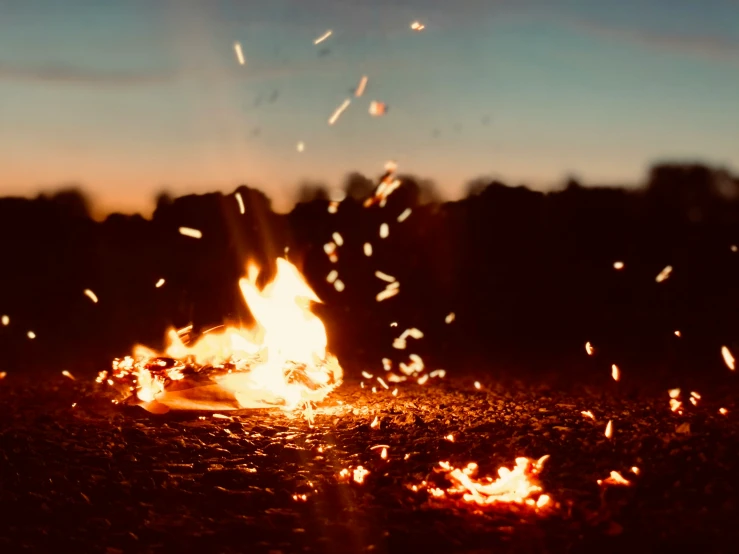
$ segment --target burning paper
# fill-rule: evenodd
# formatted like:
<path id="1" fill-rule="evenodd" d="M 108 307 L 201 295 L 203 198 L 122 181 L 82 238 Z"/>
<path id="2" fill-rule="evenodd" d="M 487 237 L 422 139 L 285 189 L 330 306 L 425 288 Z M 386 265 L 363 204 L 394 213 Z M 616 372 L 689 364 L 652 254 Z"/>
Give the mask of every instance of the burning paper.
<path id="1" fill-rule="evenodd" d="M 341 383 L 342 371 L 337 359 L 326 350 L 327 338 L 324 324 L 310 309 L 312 302 L 320 302 L 296 267 L 284 259 L 278 257 L 276 278 L 261 290 L 257 287 L 258 267 L 249 265 L 247 275 L 239 283 L 242 294 L 257 323 L 250 328 L 227 328 L 217 332 L 204 334 L 190 345 L 181 338 L 191 330 L 169 331 L 167 348 L 162 355 L 140 346 L 134 350 L 134 355 L 113 361 L 110 382 L 133 402 L 157 414 L 173 409 L 198 410 L 226 410 L 279 407 L 285 410 L 301 409 L 310 420 L 312 404 L 322 400 Z M 108 379 L 108 371 L 98 376 L 98 383 Z"/>

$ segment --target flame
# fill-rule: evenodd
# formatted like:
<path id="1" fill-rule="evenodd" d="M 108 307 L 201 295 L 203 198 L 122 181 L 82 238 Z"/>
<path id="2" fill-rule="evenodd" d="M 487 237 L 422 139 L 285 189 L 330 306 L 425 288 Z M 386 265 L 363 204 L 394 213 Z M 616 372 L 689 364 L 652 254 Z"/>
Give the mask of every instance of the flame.
<path id="1" fill-rule="evenodd" d="M 490 505 L 500 502 L 524 504 L 538 510 L 553 503 L 548 494 L 543 494 L 543 490 L 537 478 L 549 456 L 547 455 L 535 461 L 525 457 L 516 458 L 516 464 L 512 470 L 502 466 L 498 471 L 498 480 L 488 477 L 480 479 L 475 478 L 478 468 L 477 464 L 471 463 L 462 469 L 453 467 L 447 462 L 443 461 L 439 463 L 441 470 L 453 484 L 446 490 L 429 486 L 427 482 L 421 483 L 433 497 L 438 498 L 461 496 L 464 501 L 482 506 Z M 411 490 L 418 490 L 419 486 L 413 486 Z"/>
<path id="2" fill-rule="evenodd" d="M 337 360 L 327 350 L 327 335 L 323 323 L 310 309 L 312 302 L 321 302 L 296 267 L 283 258 L 277 258 L 277 276 L 261 290 L 256 283 L 259 270 L 253 263 L 247 267 L 247 276 L 239 281 L 240 290 L 257 323 L 251 328 L 228 327 L 217 332 L 207 332 L 191 345 L 182 340 L 193 329 L 170 330 L 167 336 L 168 343 L 163 356 L 143 346 L 136 346 L 133 356 L 113 361 L 112 377 L 134 391 L 137 398 L 151 411 L 173 409 L 231 409 L 280 407 L 287 410 L 302 408 L 310 420 L 312 403 L 322 400 L 341 383 L 342 370 Z M 197 386 L 183 390 L 180 383 L 171 391 L 172 383 L 197 376 Z M 107 371 L 98 376 L 98 383 L 107 379 Z M 197 389 L 202 393 L 195 399 L 191 393 Z M 155 401 L 155 406 L 146 405 Z"/>

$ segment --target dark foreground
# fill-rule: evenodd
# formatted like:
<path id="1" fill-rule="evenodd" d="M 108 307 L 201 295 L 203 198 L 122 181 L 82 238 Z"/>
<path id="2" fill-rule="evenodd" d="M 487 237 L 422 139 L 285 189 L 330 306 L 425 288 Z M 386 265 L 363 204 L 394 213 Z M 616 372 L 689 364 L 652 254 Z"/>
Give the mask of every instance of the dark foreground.
<path id="1" fill-rule="evenodd" d="M 337 401 L 318 414 L 314 426 L 280 412 L 254 411 L 228 419 L 188 414 L 152 416 L 140 409 L 114 406 L 91 385 L 57 375 L 32 382 L 10 375 L 0 383 L 0 551 L 5 552 L 367 552 L 735 552 L 738 539 L 739 433 L 730 392 L 701 390 L 702 401 L 679 416 L 669 411 L 667 390 L 616 395 L 601 389 L 551 387 L 483 382 L 483 391 L 474 390 L 472 378 L 433 379 L 423 387 L 402 384 L 396 398 L 382 388 L 376 393 L 347 383 L 332 398 Z M 505 504 L 481 509 L 456 501 L 438 501 L 408 487 L 435 476 L 434 469 L 442 459 L 461 466 L 473 460 L 480 465 L 480 475 L 494 475 L 500 466 L 512 467 L 516 456 L 538 457 L 551 454 L 542 476 L 545 491 L 561 505 L 547 514 Z M 341 470 L 361 465 L 370 471 L 363 484 L 338 479 Z M 613 469 L 631 481 L 631 486 L 599 486 L 595 481 L 606 478 Z M 608 419 L 613 420 L 613 439 L 603 436 Z M 389 445 L 387 461 L 381 458 L 379 444 Z M 596 421 L 580 414 L 591 409 Z M 719 415 L 719 406 L 729 409 L 728 415 Z"/>

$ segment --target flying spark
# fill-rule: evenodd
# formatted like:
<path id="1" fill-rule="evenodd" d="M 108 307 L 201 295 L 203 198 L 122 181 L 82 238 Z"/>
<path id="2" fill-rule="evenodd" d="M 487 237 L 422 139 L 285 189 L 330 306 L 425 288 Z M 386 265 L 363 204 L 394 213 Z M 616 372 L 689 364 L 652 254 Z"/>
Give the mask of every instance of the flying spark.
<path id="1" fill-rule="evenodd" d="M 371 243 L 364 243 L 363 249 L 365 256 L 370 257 L 372 256 L 373 252 L 373 251 Z"/>
<path id="2" fill-rule="evenodd" d="M 613 380 L 618 382 L 620 379 L 620 371 L 617 365 L 616 364 L 612 364 L 612 368 L 611 366 L 612 373 L 611 373 Z"/>
<path id="3" fill-rule="evenodd" d="M 657 283 L 660 283 L 666 280 L 670 275 L 673 269 L 672 266 L 668 265 L 659 273 L 655 279 Z"/>
<path id="4" fill-rule="evenodd" d="M 240 65 L 245 65 L 245 59 L 242 48 L 241 44 L 239 42 L 235 42 L 234 44 L 234 48 L 237 59 Z"/>
<path id="5" fill-rule="evenodd" d="M 675 330 L 674 333 L 675 336 L 680 337 L 681 337 L 681 331 L 679 330 Z"/>
<path id="6" fill-rule="evenodd" d="M 179 227 L 179 233 L 184 236 L 188 236 L 189 237 L 198 239 L 202 238 L 202 232 L 196 229 L 185 227 Z"/>
<path id="7" fill-rule="evenodd" d="M 588 341 L 587 343 L 586 341 L 585 347 L 586 353 L 590 356 L 592 356 L 594 352 L 594 349 L 591 343 Z"/>
<path id="8" fill-rule="evenodd" d="M 332 30 L 328 30 L 322 35 L 314 40 L 314 44 L 317 45 L 321 43 L 327 39 L 332 35 Z"/>
<path id="9" fill-rule="evenodd" d="M 736 367 L 735 364 L 735 359 L 731 352 L 727 346 L 722 346 L 721 351 L 724 361 L 726 365 L 730 370 L 734 371 Z"/>
<path id="10" fill-rule="evenodd" d="M 27 333 L 27 337 L 32 340 L 36 338 L 36 335 L 34 331 L 28 331 Z"/>
<path id="11" fill-rule="evenodd" d="M 239 208 L 240 215 L 241 214 L 245 214 L 245 208 L 242 196 L 239 192 L 236 192 L 235 195 Z"/>
<path id="12" fill-rule="evenodd" d="M 329 125 L 334 125 L 339 118 L 342 114 L 348 107 L 352 101 L 349 99 L 345 99 L 343 103 L 335 110 L 329 119 L 328 122 Z"/>
<path id="13" fill-rule="evenodd" d="M 375 275 L 376 277 L 389 283 L 392 283 L 396 281 L 396 278 L 390 275 L 384 273 L 380 271 L 375 271 Z"/>
<path id="14" fill-rule="evenodd" d="M 8 326 L 10 322 L 10 319 L 8 315 L 4 315 L 0 318 L 0 322 L 1 322 L 3 326 Z"/>
<path id="15" fill-rule="evenodd" d="M 445 322 L 446 324 L 450 324 L 455 320 L 456 316 L 454 312 L 450 312 L 445 318 Z"/>
<path id="16" fill-rule="evenodd" d="M 297 143 L 297 147 L 296 147 L 298 152 L 301 153 L 305 150 L 305 146 L 304 142 L 301 141 Z"/>
<path id="17" fill-rule="evenodd" d="M 165 284 L 165 280 L 164 278 L 160 278 L 156 283 L 155 286 L 156 288 L 160 288 Z"/>
<path id="18" fill-rule="evenodd" d="M 326 278 L 327 282 L 331 284 L 335 282 L 338 277 L 338 271 L 336 270 L 332 270 L 327 276 Z"/>
<path id="19" fill-rule="evenodd" d="M 479 381 L 475 381 L 474 384 L 475 389 L 480 390 L 481 390 L 482 386 L 480 382 Z"/>
<path id="20" fill-rule="evenodd" d="M 337 232 L 332 233 L 332 237 L 337 246 L 342 246 L 343 244 L 343 237 Z"/>
<path id="21" fill-rule="evenodd" d="M 419 32 L 425 29 L 425 25 L 419 22 L 419 21 L 415 21 L 410 24 L 410 28 L 415 31 Z"/>
<path id="22" fill-rule="evenodd" d="M 624 262 L 620 261 L 617 261 L 613 263 L 613 265 L 614 269 L 619 270 L 623 269 L 625 266 Z"/>
<path id="23" fill-rule="evenodd" d="M 611 420 L 609 420 L 606 427 L 605 434 L 606 438 L 611 439 L 613 435 L 613 425 Z"/>
<path id="24" fill-rule="evenodd" d="M 412 212 L 411 208 L 407 208 L 398 216 L 397 220 L 398 222 L 402 222 L 406 220 L 411 214 Z"/>
<path id="25" fill-rule="evenodd" d="M 355 96 L 358 98 L 362 96 L 365 90 L 368 81 L 368 77 L 366 75 L 361 78 L 359 83 L 355 92 Z"/>
<path id="26" fill-rule="evenodd" d="M 385 237 L 386 239 L 389 235 L 389 227 L 387 223 L 382 223 L 380 227 L 380 229 L 379 236 L 384 239 Z"/>
<path id="27" fill-rule="evenodd" d="M 89 289 L 84 289 L 84 294 L 94 303 L 98 303 L 98 298 L 93 291 Z"/>
<path id="28" fill-rule="evenodd" d="M 594 415 L 591 411 L 587 410 L 589 411 L 581 411 L 581 414 L 586 417 L 588 417 L 593 420 L 595 420 L 596 419 Z"/>
<path id="29" fill-rule="evenodd" d="M 334 282 L 334 286 L 336 290 L 336 291 L 341 292 L 345 289 L 345 284 L 339 279 L 338 279 Z"/>
<path id="30" fill-rule="evenodd" d="M 67 370 L 64 370 L 60 373 L 62 373 L 62 375 L 72 380 L 76 380 L 74 376 Z"/>

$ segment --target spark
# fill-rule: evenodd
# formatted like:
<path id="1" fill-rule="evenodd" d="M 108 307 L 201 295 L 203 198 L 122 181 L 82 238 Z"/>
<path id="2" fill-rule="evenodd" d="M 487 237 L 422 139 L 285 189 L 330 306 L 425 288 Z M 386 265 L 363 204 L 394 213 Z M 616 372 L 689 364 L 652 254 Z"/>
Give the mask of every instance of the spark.
<path id="1" fill-rule="evenodd" d="M 375 275 L 376 277 L 389 283 L 392 283 L 396 281 L 396 278 L 380 271 L 375 271 Z"/>
<path id="2" fill-rule="evenodd" d="M 736 367 L 735 364 L 735 359 L 731 352 L 727 346 L 722 346 L 721 351 L 724 361 L 726 365 L 730 370 L 734 371 Z"/>
<path id="3" fill-rule="evenodd" d="M 411 214 L 412 212 L 411 208 L 407 208 L 397 217 L 397 222 L 402 222 L 406 220 Z"/>
<path id="4" fill-rule="evenodd" d="M 334 125 L 339 118 L 342 114 L 348 107 L 352 101 L 349 99 L 345 99 L 343 103 L 335 110 L 329 119 L 328 122 L 329 125 Z"/>
<path id="5" fill-rule="evenodd" d="M 395 388 L 392 393 L 393 396 L 397 397 L 398 391 L 398 390 L 399 389 Z"/>
<path id="6" fill-rule="evenodd" d="M 617 365 L 616 364 L 612 364 L 611 371 L 611 375 L 614 381 L 618 382 L 620 379 L 620 371 Z"/>
<path id="7" fill-rule="evenodd" d="M 382 448 L 380 456 L 383 460 L 387 459 L 388 453 L 387 448 L 385 447 L 383 448 Z"/>
<path id="8" fill-rule="evenodd" d="M 371 243 L 367 242 L 368 243 L 364 243 L 363 249 L 365 256 L 370 257 L 372 256 L 373 252 L 372 246 Z"/>
<path id="9" fill-rule="evenodd" d="M 429 376 L 432 378 L 437 378 L 435 377 L 444 378 L 446 375 L 446 371 L 443 369 L 438 369 L 431 372 L 430 372 Z"/>
<path id="10" fill-rule="evenodd" d="M 95 293 L 91 290 L 90 289 L 86 289 L 82 292 L 94 303 L 98 303 L 98 298 Z"/>
<path id="11" fill-rule="evenodd" d="M 390 371 L 392 368 L 392 362 L 391 360 L 387 358 L 383 358 L 382 361 L 383 367 L 385 371 Z"/>
<path id="12" fill-rule="evenodd" d="M 216 413 L 212 414 L 212 417 L 216 419 L 222 419 L 233 420 L 233 418 L 229 416 L 224 415 L 219 413 Z"/>
<path id="13" fill-rule="evenodd" d="M 417 382 L 419 385 L 423 385 L 428 381 L 429 377 L 429 375 L 424 375 L 418 379 Z"/>
<path id="14" fill-rule="evenodd" d="M 332 237 L 337 246 L 342 246 L 344 242 L 343 241 L 343 237 L 337 232 L 333 232 Z"/>
<path id="15" fill-rule="evenodd" d="M 593 420 L 595 420 L 596 419 L 594 415 L 591 411 L 587 410 L 588 411 L 581 411 L 581 413 L 583 416 L 591 418 Z"/>
<path id="16" fill-rule="evenodd" d="M 1 372 L 0 373 L 0 380 L 5 379 L 7 376 L 7 372 L 3 371 Z"/>
<path id="17" fill-rule="evenodd" d="M 628 486 L 632 483 L 626 479 L 617 471 L 611 471 L 609 477 L 604 480 L 597 480 L 598 485 L 608 484 Z"/>
<path id="18" fill-rule="evenodd" d="M 301 142 L 298 142 L 296 148 L 299 153 L 300 153 L 304 152 L 305 148 L 305 144 L 303 141 L 299 141 Z"/>
<path id="19" fill-rule="evenodd" d="M 245 214 L 245 207 L 243 199 L 240 193 L 236 191 L 235 196 L 239 207 L 239 211 L 241 215 Z"/>
<path id="20" fill-rule="evenodd" d="M 160 278 L 156 283 L 155 286 L 156 288 L 160 288 L 165 284 L 165 280 L 164 278 Z"/>
<path id="21" fill-rule="evenodd" d="M 419 32 L 425 29 L 425 25 L 421 23 L 418 21 L 414 21 L 410 24 L 410 28 L 415 31 Z"/>
<path id="22" fill-rule="evenodd" d="M 341 292 L 345 289 L 345 284 L 339 279 L 338 279 L 334 282 L 334 286 L 336 290 L 336 291 Z"/>
<path id="23" fill-rule="evenodd" d="M 679 397 L 681 390 L 682 389 L 676 388 L 672 389 L 669 389 L 668 391 L 669 397 L 674 399 Z"/>
<path id="24" fill-rule="evenodd" d="M 377 380 L 380 384 L 382 386 L 387 390 L 389 390 L 389 387 L 382 377 L 377 376 Z"/>
<path id="25" fill-rule="evenodd" d="M 8 326 L 10 322 L 10 319 L 8 315 L 4 315 L 0 318 L 0 322 L 1 322 L 3 326 Z"/>
<path id="26" fill-rule="evenodd" d="M 384 239 L 388 237 L 389 235 L 389 227 L 386 223 L 382 223 L 380 227 L 379 236 Z"/>
<path id="27" fill-rule="evenodd" d="M 700 394 L 694 391 L 691 391 L 691 397 L 695 398 L 698 400 L 700 400 L 702 398 Z"/>
<path id="28" fill-rule="evenodd" d="M 202 232 L 196 229 L 185 227 L 179 227 L 179 233 L 184 236 L 188 236 L 189 237 L 198 239 L 202 238 Z"/>
<path id="29" fill-rule="evenodd" d="M 369 108 L 369 114 L 373 116 L 378 117 L 383 115 L 387 112 L 387 107 L 385 103 L 377 101 L 371 101 Z"/>
<path id="30" fill-rule="evenodd" d="M 680 337 L 681 337 L 681 331 L 679 330 L 675 330 L 674 333 L 675 336 Z"/>
<path id="31" fill-rule="evenodd" d="M 329 203 L 328 208 L 328 212 L 332 214 L 333 214 L 337 213 L 338 209 L 339 202 L 335 201 L 333 201 Z"/>
<path id="32" fill-rule="evenodd" d="M 366 76 L 362 76 L 358 85 L 355 92 L 355 96 L 358 98 L 362 96 L 365 90 L 368 81 L 368 77 L 365 75 Z"/>
<path id="33" fill-rule="evenodd" d="M 324 34 L 314 40 L 314 44 L 317 45 L 321 43 L 327 39 L 332 35 L 332 30 L 327 30 Z"/>
<path id="34" fill-rule="evenodd" d="M 370 426 L 372 429 L 376 429 L 379 428 L 380 424 L 379 419 L 376 415 L 375 417 L 371 423 Z"/>
<path id="35" fill-rule="evenodd" d="M 353 472 L 353 479 L 356 483 L 361 484 L 364 482 L 364 479 L 370 472 L 364 468 L 360 464 Z"/>
<path id="36" fill-rule="evenodd" d="M 613 263 L 613 268 L 617 270 L 620 270 L 624 268 L 625 266 L 624 262 L 620 261 L 617 261 Z"/>
<path id="37" fill-rule="evenodd" d="M 390 327 L 396 327 L 398 326 L 397 322 L 391 322 L 390 325 Z"/>
<path id="38" fill-rule="evenodd" d="M 475 389 L 480 390 L 481 390 L 482 386 L 480 382 L 479 381 L 475 381 L 474 384 Z"/>
<path id="39" fill-rule="evenodd" d="M 398 294 L 400 289 L 396 288 L 391 289 L 386 287 L 384 290 L 377 294 L 376 299 L 377 302 L 380 302 L 390 298 Z"/>
<path id="40" fill-rule="evenodd" d="M 338 277 L 338 272 L 337 270 L 333 270 L 326 276 L 326 281 L 331 284 L 335 282 Z"/>
<path id="41" fill-rule="evenodd" d="M 239 64 L 243 66 L 246 63 L 241 44 L 239 42 L 235 42 L 234 45 L 234 50 Z"/>
<path id="42" fill-rule="evenodd" d="M 74 376 L 67 370 L 64 370 L 60 373 L 64 376 L 72 380 L 76 380 Z"/>
<path id="43" fill-rule="evenodd" d="M 456 316 L 454 312 L 450 312 L 445 318 L 445 322 L 446 324 L 450 324 L 455 320 Z"/>
<path id="44" fill-rule="evenodd" d="M 370 373 L 366 371 L 362 371 L 361 373 L 364 378 L 368 379 L 372 379 L 373 377 L 374 376 Z"/>
<path id="45" fill-rule="evenodd" d="M 735 253 L 739 250 L 737 246 L 738 245 L 731 245 L 730 248 L 731 251 Z"/>
<path id="46" fill-rule="evenodd" d="M 444 439 L 450 442 L 455 442 L 455 438 L 453 434 L 450 433 L 444 437 Z"/>
<path id="47" fill-rule="evenodd" d="M 296 494 L 294 494 L 293 497 L 294 501 L 303 501 L 303 502 L 307 501 L 307 495 L 305 494 L 300 495 Z"/>
<path id="48" fill-rule="evenodd" d="M 682 403 L 678 400 L 675 398 L 671 398 L 669 403 L 671 411 L 681 413 Z"/>
<path id="49" fill-rule="evenodd" d="M 72 408 L 75 408 L 77 404 L 76 402 L 74 403 L 72 403 Z"/>
<path id="50" fill-rule="evenodd" d="M 36 335 L 34 331 L 28 331 L 27 333 L 27 337 L 32 340 L 36 338 L 37 335 Z"/>
<path id="51" fill-rule="evenodd" d="M 657 283 L 660 283 L 666 280 L 670 275 L 673 269 L 672 266 L 668 265 L 659 273 L 655 279 Z"/>
<path id="52" fill-rule="evenodd" d="M 609 420 L 606 427 L 605 434 L 606 438 L 611 439 L 613 435 L 613 425 L 611 420 Z"/>
<path id="53" fill-rule="evenodd" d="M 594 353 L 594 349 L 591 343 L 589 341 L 585 343 L 585 347 L 586 353 L 590 356 L 592 356 Z"/>
<path id="54" fill-rule="evenodd" d="M 631 466 L 631 472 L 635 474 L 635 475 L 639 475 L 640 474 L 640 470 L 637 466 L 633 466 L 632 468 Z"/>
<path id="55" fill-rule="evenodd" d="M 721 415 L 726 415 L 728 414 L 728 410 L 726 408 L 722 407 L 718 410 Z"/>

